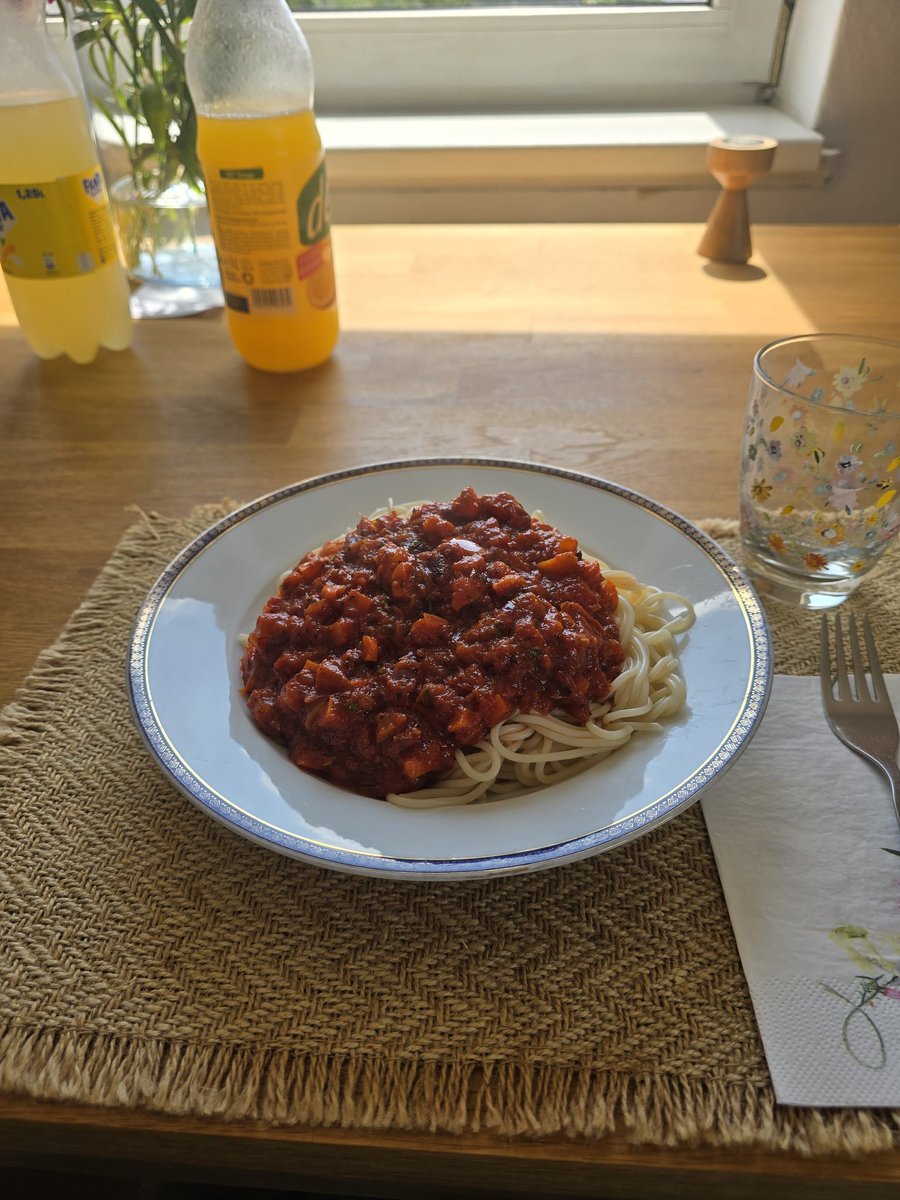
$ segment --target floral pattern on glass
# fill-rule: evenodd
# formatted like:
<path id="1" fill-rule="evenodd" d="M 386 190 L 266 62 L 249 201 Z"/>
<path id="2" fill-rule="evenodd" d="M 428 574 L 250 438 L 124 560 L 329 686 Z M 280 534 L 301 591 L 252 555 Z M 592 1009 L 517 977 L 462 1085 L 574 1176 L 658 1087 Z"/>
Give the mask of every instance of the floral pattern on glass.
<path id="1" fill-rule="evenodd" d="M 755 375 L 751 387 L 741 455 L 741 524 L 745 544 L 774 566 L 805 575 L 854 578 L 870 567 L 900 528 L 900 449 L 900 374 L 882 371 L 871 357 L 864 356 L 854 363 L 839 361 L 836 366 L 809 365 L 797 355 L 777 382 L 784 391 Z"/>

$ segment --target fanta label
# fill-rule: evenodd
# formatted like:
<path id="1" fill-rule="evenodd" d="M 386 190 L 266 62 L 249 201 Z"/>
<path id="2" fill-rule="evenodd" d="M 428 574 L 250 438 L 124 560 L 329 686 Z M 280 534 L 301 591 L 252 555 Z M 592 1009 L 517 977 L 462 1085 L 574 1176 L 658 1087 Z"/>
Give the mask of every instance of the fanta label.
<path id="1" fill-rule="evenodd" d="M 45 279 L 89 274 L 117 258 L 114 230 L 104 180 L 98 165 L 88 171 L 48 181 L 0 183 L 0 264 L 6 274 L 17 277 Z"/>

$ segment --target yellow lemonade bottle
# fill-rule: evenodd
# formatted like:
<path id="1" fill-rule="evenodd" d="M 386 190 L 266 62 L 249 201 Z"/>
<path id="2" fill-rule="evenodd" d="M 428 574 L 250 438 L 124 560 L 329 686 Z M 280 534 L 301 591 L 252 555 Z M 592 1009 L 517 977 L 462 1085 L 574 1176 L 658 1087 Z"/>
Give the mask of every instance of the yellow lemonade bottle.
<path id="1" fill-rule="evenodd" d="M 312 65 L 307 44 L 284 0 L 198 0 L 187 49 L 187 78 L 198 117 L 198 154 L 203 168 L 213 234 L 218 256 L 230 335 L 241 356 L 253 367 L 274 372 L 292 372 L 320 364 L 332 354 L 339 333 L 324 155 L 314 117 Z"/>
<path id="2" fill-rule="evenodd" d="M 68 75 L 44 26 L 44 0 L 0 0 L 0 260 L 21 330 L 36 354 L 47 359 L 66 354 L 78 363 L 92 362 L 100 346 L 118 350 L 129 346 L 132 333 L 127 279 L 119 262 L 109 203 L 83 96 Z"/>

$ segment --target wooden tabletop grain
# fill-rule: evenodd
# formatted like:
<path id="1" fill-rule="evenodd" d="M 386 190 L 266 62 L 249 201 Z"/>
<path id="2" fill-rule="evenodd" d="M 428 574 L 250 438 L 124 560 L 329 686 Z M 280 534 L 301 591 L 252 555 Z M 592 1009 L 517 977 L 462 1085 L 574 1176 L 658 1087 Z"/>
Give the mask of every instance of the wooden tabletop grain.
<path id="1" fill-rule="evenodd" d="M 879 227 L 763 227 L 754 229 L 755 254 L 748 267 L 717 267 L 696 256 L 702 228 L 690 225 L 520 226 L 354 226 L 334 231 L 343 337 L 331 362 L 302 376 L 269 376 L 246 367 L 231 347 L 221 314 L 139 323 L 130 352 L 104 353 L 89 367 L 35 360 L 21 337 L 5 293 L 0 294 L 0 513 L 0 704 L 11 699 L 40 649 L 52 642 L 138 509 L 177 515 L 210 500 L 245 501 L 311 475 L 383 459 L 466 453 L 538 461 L 592 473 L 641 491 L 691 518 L 736 515 L 737 463 L 742 418 L 753 352 L 773 338 L 816 330 L 900 337 L 900 229 Z M 896 1196 L 900 1187 L 900 1153 L 850 1160 L 811 1161 L 786 1153 L 632 1148 L 623 1134 L 595 1143 L 505 1141 L 485 1135 L 461 1137 L 272 1129 L 0 1098 L 0 1163 L 215 1180 L 373 1196 L 466 1195 L 815 1197 Z"/>

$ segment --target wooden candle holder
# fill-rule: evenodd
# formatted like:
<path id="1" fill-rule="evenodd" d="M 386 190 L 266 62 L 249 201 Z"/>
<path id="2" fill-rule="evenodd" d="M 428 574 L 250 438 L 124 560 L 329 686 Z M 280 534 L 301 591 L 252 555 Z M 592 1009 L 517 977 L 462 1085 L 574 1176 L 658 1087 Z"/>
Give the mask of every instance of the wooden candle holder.
<path id="1" fill-rule="evenodd" d="M 770 170 L 778 143 L 775 139 L 761 136 L 732 135 L 709 142 L 706 165 L 723 189 L 709 217 L 705 233 L 698 248 L 698 254 L 714 261 L 745 264 L 752 254 L 747 196 L 747 188 L 757 179 Z"/>

